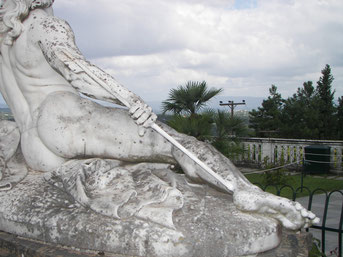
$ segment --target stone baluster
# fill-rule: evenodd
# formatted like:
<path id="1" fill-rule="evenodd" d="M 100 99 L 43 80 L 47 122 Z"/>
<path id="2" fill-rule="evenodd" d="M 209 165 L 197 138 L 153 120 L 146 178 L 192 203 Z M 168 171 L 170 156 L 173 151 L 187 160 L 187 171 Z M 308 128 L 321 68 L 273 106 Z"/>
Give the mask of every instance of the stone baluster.
<path id="1" fill-rule="evenodd" d="M 297 163 L 300 163 L 301 159 L 301 146 L 296 146 L 296 158 L 295 159 Z"/>
<path id="2" fill-rule="evenodd" d="M 260 144 L 255 144 L 255 162 L 257 163 L 261 162 L 259 160 L 260 148 Z"/>
<path id="3" fill-rule="evenodd" d="M 253 161 L 253 152 L 254 150 L 253 143 L 250 143 L 249 146 L 249 158 L 248 156 L 249 161 Z"/>
<path id="4" fill-rule="evenodd" d="M 337 147 L 336 156 L 337 156 L 336 161 L 336 169 L 338 170 L 342 170 L 342 156 L 343 152 L 342 154 L 343 147 Z"/>
<path id="5" fill-rule="evenodd" d="M 289 153 L 290 157 L 290 161 L 291 163 L 296 161 L 295 154 L 296 156 L 296 146 L 292 145 L 290 147 L 290 151 Z"/>
<path id="6" fill-rule="evenodd" d="M 278 155 L 277 160 L 277 164 L 280 165 L 283 152 L 283 147 L 280 143 L 280 145 L 278 145 L 278 153 L 277 151 Z"/>
<path id="7" fill-rule="evenodd" d="M 252 144 L 251 157 L 251 159 L 254 163 L 255 161 L 255 150 L 256 146 L 255 148 L 255 143 Z"/>
<path id="8" fill-rule="evenodd" d="M 285 157 L 285 163 L 290 163 L 291 161 L 291 156 L 290 158 L 291 152 L 291 146 L 292 145 L 288 144 L 286 146 L 285 144 L 285 149 L 284 153 Z"/>
<path id="9" fill-rule="evenodd" d="M 335 165 L 330 165 L 337 170 L 342 171 L 343 161 L 342 151 L 343 147 L 342 141 L 323 141 L 318 142 L 318 140 L 313 141 L 311 140 L 301 140 L 303 139 L 296 140 L 256 138 L 251 138 L 244 142 L 246 152 L 243 159 L 263 165 L 265 164 L 266 157 L 268 157 L 268 164 L 280 165 L 281 158 L 285 160 L 285 163 L 289 163 L 296 162 L 301 166 L 304 155 L 304 147 L 308 146 L 312 144 L 319 144 L 328 145 L 332 148 L 331 155 L 331 162 L 335 162 Z"/>
<path id="10" fill-rule="evenodd" d="M 248 161 L 249 153 L 249 144 L 246 142 L 243 143 L 243 147 L 244 151 L 242 155 L 243 157 L 244 162 L 245 161 Z"/>
<path id="11" fill-rule="evenodd" d="M 244 150 L 242 156 L 243 160 L 247 160 L 248 146 L 247 144 L 243 142 L 242 145 L 242 146 Z"/>
<path id="12" fill-rule="evenodd" d="M 330 165 L 330 169 L 334 169 L 336 168 L 335 166 L 336 162 L 335 158 L 336 160 L 336 147 L 331 147 L 330 150 L 330 160 L 329 160 L 330 162 L 329 167 Z"/>
<path id="13" fill-rule="evenodd" d="M 288 159 L 288 145 L 282 145 L 282 150 L 283 148 L 282 152 L 284 163 L 285 164 L 287 163 Z"/>
<path id="14" fill-rule="evenodd" d="M 272 163 L 274 158 L 273 157 L 273 144 L 272 144 L 269 142 L 262 142 L 261 145 L 261 161 L 263 165 Z M 265 160 L 267 160 L 267 163 L 265 163 Z M 266 158 L 267 157 L 269 158 Z"/>
<path id="15" fill-rule="evenodd" d="M 273 163 L 274 165 L 278 163 L 278 146 L 279 145 L 275 144 L 273 146 Z"/>

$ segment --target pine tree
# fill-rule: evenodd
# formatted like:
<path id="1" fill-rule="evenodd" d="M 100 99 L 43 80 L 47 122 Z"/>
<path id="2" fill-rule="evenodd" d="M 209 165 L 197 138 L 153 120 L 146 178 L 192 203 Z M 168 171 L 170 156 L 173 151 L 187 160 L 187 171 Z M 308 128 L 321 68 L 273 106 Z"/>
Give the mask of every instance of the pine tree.
<path id="1" fill-rule="evenodd" d="M 323 139 L 335 139 L 338 137 L 343 139 L 343 107 L 343 97 L 339 98 L 339 105 L 337 108 L 334 103 L 334 90 L 332 90 L 332 83 L 334 79 L 332 75 L 330 66 L 327 64 L 321 72 L 322 76 L 318 80 L 317 85 L 315 90 L 312 82 L 308 81 L 304 83 L 302 88 L 298 88 L 297 92 L 287 99 L 283 100 L 277 90 L 276 86 L 272 85 L 268 99 L 264 100 L 261 107 L 250 112 L 250 125 L 255 131 L 258 136 L 276 136 L 288 138 Z M 274 132 L 272 135 L 270 132 Z"/>
<path id="2" fill-rule="evenodd" d="M 303 83 L 303 88 L 298 88 L 297 93 L 290 97 L 285 101 L 284 107 L 282 111 L 282 120 L 281 133 L 282 137 L 289 138 L 319 139 L 318 121 L 319 117 L 318 112 L 317 96 L 316 96 L 312 81 L 308 81 Z"/>
<path id="3" fill-rule="evenodd" d="M 279 130 L 281 126 L 281 112 L 284 101 L 281 96 L 277 91 L 277 87 L 273 84 L 269 90 L 270 95 L 267 99 L 262 101 L 262 107 L 258 107 L 258 110 L 253 110 L 249 113 L 250 117 L 250 127 L 256 130 L 257 136 L 275 136 L 275 137 L 279 136 Z"/>
<path id="4" fill-rule="evenodd" d="M 331 85 L 334 79 L 331 73 L 331 69 L 328 63 L 322 71 L 321 70 L 322 75 L 317 83 L 316 91 L 318 98 L 319 120 L 318 126 L 320 139 L 331 139 L 334 137 L 335 129 L 335 118 L 334 116 L 335 112 L 334 99 L 334 95 L 335 91 L 332 92 Z"/>

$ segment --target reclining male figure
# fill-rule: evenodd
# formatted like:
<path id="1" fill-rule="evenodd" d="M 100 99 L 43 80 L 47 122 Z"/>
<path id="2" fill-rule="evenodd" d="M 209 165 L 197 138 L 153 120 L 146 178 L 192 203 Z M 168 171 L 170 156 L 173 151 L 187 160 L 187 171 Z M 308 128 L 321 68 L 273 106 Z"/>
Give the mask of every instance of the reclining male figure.
<path id="1" fill-rule="evenodd" d="M 178 163 L 190 178 L 216 184 L 211 177 L 203 176 L 199 177 L 197 171 L 200 167 L 161 136 L 149 127 L 156 120 L 156 116 L 143 100 L 125 88 L 104 71 L 86 61 L 75 44 L 73 32 L 66 22 L 53 16 L 52 4 L 54 0 L 0 0 L 0 27 L 1 59 L 0 87 L 2 95 L 11 109 L 21 133 L 21 148 L 27 164 L 30 168 L 47 172 L 57 168 L 69 160 L 81 157 L 101 157 L 133 162 L 153 162 Z M 230 190 L 221 188 L 233 194 L 234 203 L 240 210 L 267 214 L 279 220 L 285 228 L 298 229 L 318 221 L 314 214 L 308 211 L 298 203 L 266 193 L 249 183 L 234 165 L 225 157 L 208 144 L 198 141 L 191 137 L 176 132 L 170 128 L 161 124 L 166 131 L 201 159 L 230 185 Z M 108 92 L 87 74 L 83 72 L 65 55 L 66 51 L 109 86 L 114 94 Z M 129 110 L 117 108 L 106 108 L 88 99 L 80 97 L 79 93 L 97 99 L 119 104 L 117 97 L 126 100 L 130 106 Z"/>

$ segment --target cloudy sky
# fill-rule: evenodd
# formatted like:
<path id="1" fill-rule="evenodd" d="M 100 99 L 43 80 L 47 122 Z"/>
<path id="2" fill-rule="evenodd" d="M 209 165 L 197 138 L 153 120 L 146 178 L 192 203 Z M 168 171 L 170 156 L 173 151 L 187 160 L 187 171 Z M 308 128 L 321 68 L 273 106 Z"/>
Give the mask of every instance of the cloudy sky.
<path id="1" fill-rule="evenodd" d="M 343 0 L 154 0 L 55 0 L 54 8 L 56 16 L 68 21 L 75 33 L 78 46 L 87 58 L 110 73 L 120 82 L 147 101 L 159 101 L 167 98 L 169 90 L 190 80 L 205 81 L 211 86 L 224 89 L 223 96 L 252 96 L 267 97 L 269 86 L 276 84 L 283 97 L 289 97 L 305 81 L 311 80 L 315 83 L 320 76 L 320 72 L 326 64 L 330 64 L 335 78 L 333 86 L 336 91 L 335 97 L 343 95 Z"/>

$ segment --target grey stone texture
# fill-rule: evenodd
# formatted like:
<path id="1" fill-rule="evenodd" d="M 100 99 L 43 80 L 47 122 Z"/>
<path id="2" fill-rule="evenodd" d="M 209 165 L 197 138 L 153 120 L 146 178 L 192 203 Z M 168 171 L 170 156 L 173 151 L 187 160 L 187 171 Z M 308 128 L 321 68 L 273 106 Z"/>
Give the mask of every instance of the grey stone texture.
<path id="1" fill-rule="evenodd" d="M 72 257 L 82 256 L 89 257 L 98 257 L 102 256 L 113 257 L 131 257 L 127 255 L 116 254 L 100 251 L 82 251 L 75 249 L 68 248 L 26 239 L 18 237 L 14 235 L 3 232 L 0 232 L 0 256 L 7 257 L 19 256 L 32 257 L 57 257 L 55 256 Z M 295 257 L 308 256 L 309 249 L 312 244 L 312 238 L 311 234 L 307 233 L 296 234 L 295 232 L 283 231 L 282 243 L 277 248 L 264 253 L 259 254 L 258 257 Z M 201 256 L 205 257 L 207 256 L 203 255 Z"/>
<path id="2" fill-rule="evenodd" d="M 227 194 L 221 193 L 207 186 L 190 186 L 183 175 L 175 175 L 176 187 L 182 192 L 184 199 L 184 206 L 179 210 L 174 211 L 173 220 L 176 229 L 171 229 L 152 222 L 133 217 L 123 220 L 114 219 L 97 213 L 78 204 L 70 195 L 46 182 L 42 173 L 31 171 L 27 177 L 10 191 L 0 193 L 2 201 L 0 207 L 0 230 L 48 243 L 87 250 L 101 251 L 132 256 L 242 256 L 252 254 L 261 247 L 272 249 L 279 243 L 281 228 L 277 221 L 257 214 L 250 214 L 239 212 L 232 203 L 232 197 Z"/>

